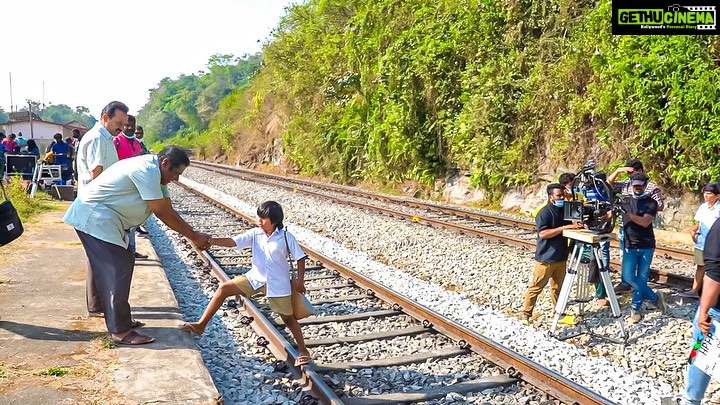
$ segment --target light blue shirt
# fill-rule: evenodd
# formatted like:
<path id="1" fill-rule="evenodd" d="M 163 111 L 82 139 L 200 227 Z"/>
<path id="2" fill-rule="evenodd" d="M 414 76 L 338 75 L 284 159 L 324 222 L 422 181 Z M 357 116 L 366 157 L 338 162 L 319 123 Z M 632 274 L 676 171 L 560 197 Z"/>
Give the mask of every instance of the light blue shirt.
<path id="1" fill-rule="evenodd" d="M 161 178 L 160 165 L 156 155 L 144 155 L 120 161 L 109 167 L 83 189 L 64 215 L 63 221 L 76 229 L 101 240 L 127 248 L 130 228 L 139 225 L 145 221 L 152 212 L 147 201 L 164 199 L 170 196 L 167 187 L 160 184 Z"/>
<path id="2" fill-rule="evenodd" d="M 92 179 L 91 174 L 94 169 L 101 165 L 104 171 L 119 160 L 118 155 L 115 147 L 112 141 L 112 134 L 98 121 L 82 138 L 79 145 L 77 154 L 78 190 L 79 194 Z"/>

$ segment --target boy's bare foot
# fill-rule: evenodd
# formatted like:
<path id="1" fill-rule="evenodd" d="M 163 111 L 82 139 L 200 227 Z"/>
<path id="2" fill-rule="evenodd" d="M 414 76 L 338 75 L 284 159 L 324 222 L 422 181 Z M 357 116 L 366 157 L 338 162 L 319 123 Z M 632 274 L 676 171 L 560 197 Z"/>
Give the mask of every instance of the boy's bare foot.
<path id="1" fill-rule="evenodd" d="M 204 328 L 198 323 L 184 323 L 179 326 L 181 330 L 183 330 L 199 336 L 203 334 L 204 332 Z"/>

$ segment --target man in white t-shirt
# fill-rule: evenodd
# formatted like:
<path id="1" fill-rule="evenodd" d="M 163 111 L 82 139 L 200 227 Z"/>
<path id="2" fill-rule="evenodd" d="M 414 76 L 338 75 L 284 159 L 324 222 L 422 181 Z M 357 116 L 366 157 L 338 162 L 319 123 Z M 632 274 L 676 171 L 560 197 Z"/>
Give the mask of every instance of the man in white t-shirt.
<path id="1" fill-rule="evenodd" d="M 189 158 L 183 149 L 173 145 L 165 147 L 158 155 L 145 155 L 123 160 L 112 165 L 84 188 L 65 214 L 63 221 L 74 227 L 85 249 L 108 330 L 117 343 L 134 345 L 154 342 L 152 337 L 138 334 L 132 327 L 139 326 L 132 321 L 128 299 L 135 260 L 133 252 L 128 249 L 129 230 L 145 221 L 152 213 L 172 229 L 187 237 L 201 250 L 210 246 L 210 236 L 193 230 L 177 213 L 172 207 L 166 185 L 172 181 L 176 181 L 189 164 Z"/>
<path id="2" fill-rule="evenodd" d="M 85 186 L 100 175 L 107 168 L 118 161 L 118 155 L 111 138 L 121 132 L 128 119 L 129 108 L 121 102 L 113 101 L 106 106 L 102 111 L 100 120 L 82 137 L 76 155 L 76 161 L 78 176 L 78 194 L 80 194 Z"/>
<path id="3" fill-rule="evenodd" d="M 105 170 L 118 161 L 118 156 L 111 137 L 120 131 L 127 121 L 128 108 L 124 103 L 113 101 L 103 108 L 100 120 L 84 136 L 76 149 L 75 159 L 77 175 L 78 194 L 82 193 L 86 185 L 96 178 Z M 99 317 L 103 316 L 95 282 L 89 265 L 86 275 L 86 303 L 89 316 Z"/>
<path id="4" fill-rule="evenodd" d="M 690 232 L 694 242 L 694 261 L 696 265 L 696 271 L 692 289 L 678 294 L 684 298 L 699 298 L 699 293 L 705 273 L 703 255 L 706 237 L 710 229 L 714 223 L 720 216 L 720 205 L 717 204 L 720 199 L 720 183 L 713 182 L 706 185 L 703 189 L 703 197 L 705 202 L 699 206 L 694 217 L 695 224 Z"/>

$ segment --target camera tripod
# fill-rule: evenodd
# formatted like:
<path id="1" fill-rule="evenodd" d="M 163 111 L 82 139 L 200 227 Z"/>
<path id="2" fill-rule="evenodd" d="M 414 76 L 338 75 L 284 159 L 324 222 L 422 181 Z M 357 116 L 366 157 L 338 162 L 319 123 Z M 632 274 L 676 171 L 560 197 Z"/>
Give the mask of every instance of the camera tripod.
<path id="1" fill-rule="evenodd" d="M 623 341 L 605 336 L 594 334 L 583 321 L 583 325 L 588 329 L 588 333 L 595 335 L 612 342 L 621 344 L 627 342 L 628 334 L 625 329 L 621 311 L 613 287 L 609 272 L 603 261 L 602 242 L 609 242 L 611 234 L 597 234 L 587 231 L 573 231 L 565 230 L 562 235 L 576 241 L 568 264 L 564 280 L 555 309 L 555 314 L 550 332 L 553 334 L 557 326 L 560 317 L 564 315 L 572 290 L 575 283 L 576 302 L 580 304 L 580 313 L 582 313 L 584 304 L 592 299 L 593 287 L 586 282 L 589 270 L 589 262 L 582 258 L 585 252 L 591 252 L 591 260 L 595 260 L 598 266 L 600 277 L 600 281 L 604 287 L 614 317 L 618 320 L 623 337 Z M 581 333 L 564 338 L 573 337 Z"/>

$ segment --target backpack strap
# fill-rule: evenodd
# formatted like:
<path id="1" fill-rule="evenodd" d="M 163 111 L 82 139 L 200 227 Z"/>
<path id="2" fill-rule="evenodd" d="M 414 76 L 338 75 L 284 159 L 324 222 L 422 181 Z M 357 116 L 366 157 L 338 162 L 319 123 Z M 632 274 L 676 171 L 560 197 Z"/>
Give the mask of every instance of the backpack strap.
<path id="1" fill-rule="evenodd" d="M 292 276 L 294 278 L 296 277 L 296 273 L 291 254 L 287 237 L 287 231 L 283 230 L 284 237 L 286 245 L 288 256 L 288 261 L 290 265 Z"/>

